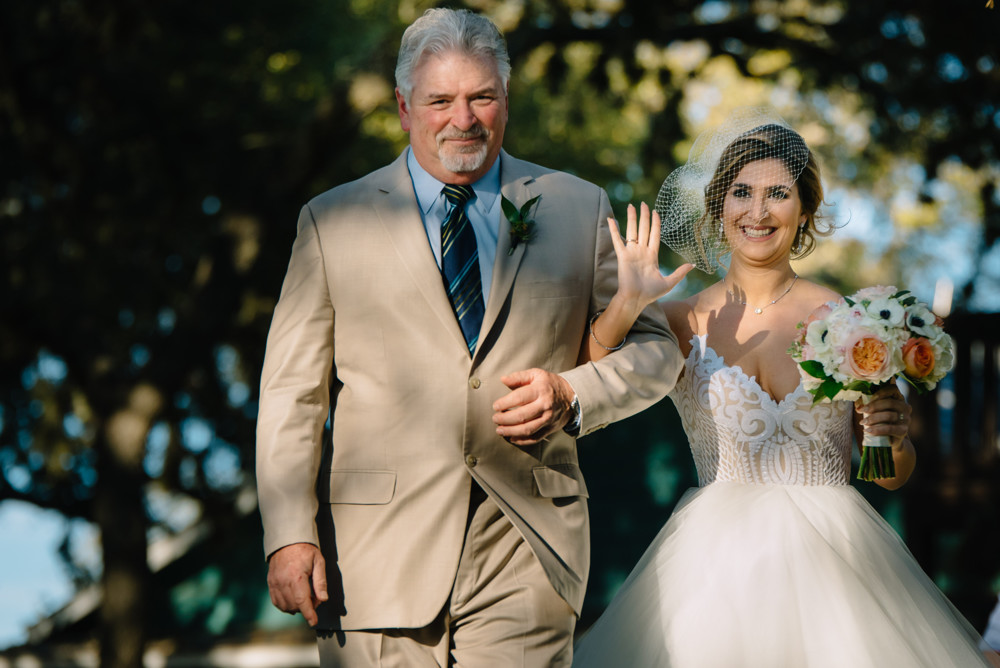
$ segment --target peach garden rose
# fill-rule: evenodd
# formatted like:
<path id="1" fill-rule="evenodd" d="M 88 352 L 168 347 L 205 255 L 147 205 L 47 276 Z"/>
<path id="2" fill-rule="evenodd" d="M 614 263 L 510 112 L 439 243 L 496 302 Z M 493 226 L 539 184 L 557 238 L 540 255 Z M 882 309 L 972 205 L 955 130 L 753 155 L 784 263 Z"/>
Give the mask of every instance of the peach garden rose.
<path id="1" fill-rule="evenodd" d="M 921 337 L 912 337 L 903 345 L 902 352 L 904 367 L 904 373 L 909 377 L 916 380 L 926 378 L 934 370 L 935 358 L 933 347 L 928 339 Z"/>
<path id="2" fill-rule="evenodd" d="M 872 332 L 860 329 L 853 332 L 848 336 L 845 348 L 845 360 L 841 370 L 846 376 L 861 380 L 877 383 L 883 382 L 895 375 L 891 363 L 892 359 L 888 345 Z"/>

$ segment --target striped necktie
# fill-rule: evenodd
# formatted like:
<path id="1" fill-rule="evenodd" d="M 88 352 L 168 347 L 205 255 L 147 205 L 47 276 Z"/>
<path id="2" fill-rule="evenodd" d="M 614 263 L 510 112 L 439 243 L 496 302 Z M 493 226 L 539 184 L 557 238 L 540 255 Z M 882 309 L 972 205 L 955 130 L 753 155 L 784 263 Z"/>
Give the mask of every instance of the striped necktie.
<path id="1" fill-rule="evenodd" d="M 466 203 L 475 195 L 471 186 L 445 185 L 442 191 L 452 208 L 441 227 L 441 254 L 442 274 L 447 292 L 471 354 L 475 350 L 484 315 L 481 278 L 475 234 L 465 210 Z"/>

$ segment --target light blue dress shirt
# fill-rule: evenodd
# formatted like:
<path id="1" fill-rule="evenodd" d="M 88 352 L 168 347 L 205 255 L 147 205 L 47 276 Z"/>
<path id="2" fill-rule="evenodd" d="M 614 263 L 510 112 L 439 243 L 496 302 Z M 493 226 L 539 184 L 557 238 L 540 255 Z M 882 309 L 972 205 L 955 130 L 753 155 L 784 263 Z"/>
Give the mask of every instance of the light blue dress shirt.
<path id="1" fill-rule="evenodd" d="M 487 173 L 479 180 L 471 185 L 476 195 L 466 206 L 466 213 L 471 223 L 477 243 L 484 304 L 488 301 L 496 253 L 501 209 L 500 202 L 500 161 L 499 156 Z M 441 191 L 445 184 L 433 177 L 420 166 L 413 154 L 412 150 L 407 147 L 407 164 L 431 249 L 440 269 L 441 263 L 441 225 L 452 207 Z"/>

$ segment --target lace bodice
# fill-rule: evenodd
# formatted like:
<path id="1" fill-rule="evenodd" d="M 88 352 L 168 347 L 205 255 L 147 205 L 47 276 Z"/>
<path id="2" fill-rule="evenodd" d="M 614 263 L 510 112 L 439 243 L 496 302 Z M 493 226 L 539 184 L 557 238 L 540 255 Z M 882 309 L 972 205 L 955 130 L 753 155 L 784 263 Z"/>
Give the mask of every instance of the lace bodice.
<path id="1" fill-rule="evenodd" d="M 740 368 L 727 366 L 723 358 L 708 346 L 705 335 L 696 335 L 691 339 L 692 349 L 685 363 L 685 371 L 670 395 L 676 406 L 689 440 L 701 487 L 720 480 L 762 484 L 813 485 L 843 485 L 849 482 L 851 451 L 851 403 L 842 401 L 812 405 L 812 396 L 800 385 L 778 403 Z"/>

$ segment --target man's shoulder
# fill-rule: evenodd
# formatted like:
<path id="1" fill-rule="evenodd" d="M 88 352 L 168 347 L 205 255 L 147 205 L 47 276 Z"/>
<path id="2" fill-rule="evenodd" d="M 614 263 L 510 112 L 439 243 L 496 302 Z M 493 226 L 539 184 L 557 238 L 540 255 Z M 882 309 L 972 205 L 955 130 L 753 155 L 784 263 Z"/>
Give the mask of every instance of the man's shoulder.
<path id="1" fill-rule="evenodd" d="M 504 152 L 502 167 L 515 176 L 527 176 L 542 184 L 553 185 L 589 190 L 600 191 L 600 187 L 568 171 L 551 168 L 514 157 Z"/>
<path id="2" fill-rule="evenodd" d="M 337 185 L 313 197 L 306 205 L 312 209 L 322 209 L 334 206 L 340 206 L 358 200 L 370 200 L 373 190 L 388 190 L 398 186 L 403 175 L 408 179 L 408 173 L 405 168 L 405 153 L 393 162 L 351 181 Z"/>

